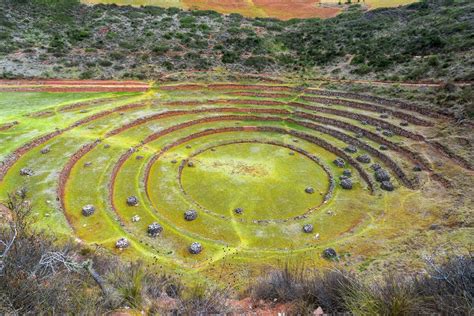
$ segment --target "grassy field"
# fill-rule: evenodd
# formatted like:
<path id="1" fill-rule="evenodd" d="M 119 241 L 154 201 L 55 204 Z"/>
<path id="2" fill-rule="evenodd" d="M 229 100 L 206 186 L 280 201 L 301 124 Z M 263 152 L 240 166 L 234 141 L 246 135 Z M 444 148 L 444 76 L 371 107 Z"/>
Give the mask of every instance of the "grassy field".
<path id="1" fill-rule="evenodd" d="M 362 270 L 386 257 L 394 258 L 407 251 L 416 252 L 435 245 L 427 244 L 416 250 L 411 247 L 431 237 L 430 225 L 441 222 L 444 211 L 452 201 L 444 182 L 433 176 L 435 172 L 453 182 L 453 175 L 466 175 L 462 181 L 469 181 L 469 170 L 422 141 L 413 139 L 419 133 L 430 135 L 445 118 L 426 116 L 414 111 L 379 104 L 384 111 L 395 111 L 384 117 L 374 103 L 347 96 L 335 98 L 319 95 L 327 101 L 310 101 L 309 97 L 320 94 L 319 90 L 297 90 L 292 86 L 232 86 L 218 83 L 214 88 L 205 86 L 163 85 L 142 93 L 48 93 L 0 92 L 0 123 L 4 124 L 16 120 L 17 124 L 0 131 L 1 157 L 5 158 L 28 141 L 59 129 L 58 134 L 29 148 L 0 171 L 4 174 L 0 184 L 1 200 L 9 193 L 25 186 L 34 207 L 37 226 L 65 239 L 72 237 L 91 247 L 98 245 L 125 258 L 139 258 L 151 264 L 182 272 L 194 280 L 208 279 L 241 282 L 260 269 L 294 258 L 308 266 L 325 267 L 334 264 L 320 255 L 327 246 L 336 249 L 342 262 Z M 390 192 L 381 189 L 374 177 L 375 162 L 388 172 L 395 190 Z M 147 226 L 155 221 L 163 227 L 163 233 L 154 238 L 147 235 Z M 465 243 L 465 232 L 453 229 L 436 238 L 451 237 Z M 340 178 L 345 170 L 351 171 L 352 189 L 342 189 Z M 129 240 L 131 246 L 122 251 L 115 249 L 116 240 L 123 237 Z M 204 250 L 198 255 L 189 254 L 188 247 L 193 242 L 200 242 Z M 89 203 L 97 209 L 92 216 L 84 217 L 80 210 Z M 198 218 L 190 222 L 184 219 L 184 212 L 190 209 L 198 211 Z M 399 127 L 404 120 L 396 116 L 405 115 L 407 120 L 420 119 L 424 122 Z M 338 157 L 344 157 L 347 165 L 342 169 L 332 162 Z M 407 153 L 416 148 L 424 158 L 408 158 Z M 362 163 L 354 158 L 364 154 L 370 155 L 371 163 Z M 140 203 L 130 207 L 125 200 L 135 195 Z M 344 148 L 351 144 L 359 148 L 356 154 L 347 153 Z M 315 227 L 311 233 L 303 233 L 305 223 Z M 32 176 L 20 175 L 23 168 L 31 168 Z M 416 266 L 417 255 L 404 259 Z M 388 151 L 379 150 L 381 142 L 391 146 Z M 418 164 L 425 166 L 420 173 L 412 170 Z M 391 127 L 395 135 L 382 134 Z M 357 128 L 365 130 L 365 136 L 358 135 Z M 236 214 L 235 208 L 243 208 L 242 214 Z M 369 104 L 364 108 L 356 107 L 359 103 Z M 305 192 L 308 187 L 314 188 L 312 194 Z M 138 214 L 140 221 L 131 220 Z"/>

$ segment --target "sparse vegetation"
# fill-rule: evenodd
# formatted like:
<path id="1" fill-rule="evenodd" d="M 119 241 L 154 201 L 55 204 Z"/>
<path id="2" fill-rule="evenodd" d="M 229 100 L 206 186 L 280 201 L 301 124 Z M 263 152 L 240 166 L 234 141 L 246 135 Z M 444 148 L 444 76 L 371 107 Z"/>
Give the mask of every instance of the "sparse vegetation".
<path id="1" fill-rule="evenodd" d="M 11 217 L 9 224 L 0 226 L 0 314 L 61 314 L 80 313 L 86 315 L 101 314 L 108 311 L 129 308 L 157 313 L 195 314 L 223 313 L 228 310 L 225 300 L 229 292 L 216 288 L 211 289 L 201 286 L 184 288 L 176 276 L 158 274 L 146 268 L 142 261 L 128 263 L 113 257 L 99 249 L 94 250 L 69 243 L 58 242 L 46 234 L 32 228 L 31 215 L 32 210 L 29 201 L 20 193 L 9 194 L 8 207 Z"/>
<path id="2" fill-rule="evenodd" d="M 391 274 L 386 275 L 380 279 L 369 279 L 363 280 L 355 274 L 341 270 L 320 271 L 310 270 L 304 270 L 300 267 L 291 267 L 287 265 L 284 269 L 272 271 L 258 280 L 251 289 L 252 299 L 279 302 L 291 302 L 296 314 L 309 314 L 319 307 L 330 314 L 341 313 L 348 313 L 352 315 L 410 315 L 414 314 L 433 315 L 468 315 L 473 312 L 474 288 L 474 263 L 472 254 L 463 255 L 459 254 L 449 257 L 445 262 L 434 262 L 432 257 L 426 257 L 426 270 L 420 275 L 409 275 L 405 273 Z"/>
<path id="3" fill-rule="evenodd" d="M 0 73 L 12 73 L 29 77 L 40 77 L 48 71 L 55 77 L 77 77 L 81 73 L 83 78 L 158 78 L 162 72 L 182 70 L 204 70 L 222 66 L 233 71 L 251 72 L 276 71 L 280 73 L 299 72 L 311 77 L 314 71 L 328 73 L 340 78 L 375 78 L 385 80 L 432 80 L 449 78 L 456 81 L 473 79 L 472 64 L 472 2 L 464 0 L 450 1 L 425 1 L 399 8 L 381 9 L 365 12 L 357 5 L 351 5 L 346 13 L 327 20 L 314 19 L 281 21 L 274 19 L 249 19 L 236 14 L 224 16 L 211 11 L 184 11 L 174 8 L 165 9 L 154 7 L 135 8 L 100 5 L 90 7 L 79 4 L 77 0 L 50 1 L 46 0 L 24 0 L 22 1 L 3 1 L 0 5 L 0 23 L 4 28 L 0 34 L 0 60 L 4 60 Z M 90 63 L 95 63 L 106 58 L 120 60 L 122 68 L 103 67 L 92 73 L 87 68 Z M 55 64 L 72 62 L 76 71 L 63 72 L 53 69 Z M 31 66 L 41 55 L 49 62 Z M 18 58 L 18 51 L 30 52 Z M 29 69 L 23 69 L 22 62 L 28 62 Z M 118 59 L 114 55 L 124 56 Z"/>

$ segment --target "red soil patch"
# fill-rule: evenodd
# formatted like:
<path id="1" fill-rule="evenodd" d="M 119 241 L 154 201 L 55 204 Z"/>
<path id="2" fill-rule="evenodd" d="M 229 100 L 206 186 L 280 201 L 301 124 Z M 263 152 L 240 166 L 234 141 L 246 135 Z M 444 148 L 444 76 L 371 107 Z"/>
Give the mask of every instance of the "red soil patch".
<path id="1" fill-rule="evenodd" d="M 148 90 L 149 86 L 147 83 L 135 81 L 121 81 L 99 80 L 0 80 L 0 91 L 9 92 L 143 92 Z"/>
<path id="2" fill-rule="evenodd" d="M 335 17 L 340 11 L 340 9 L 335 7 L 324 7 L 319 5 L 319 1 L 303 0 L 294 0 L 290 1 L 286 0 L 254 0 L 255 5 L 265 11 L 269 17 L 277 17 L 284 20 L 295 18 L 312 18 L 316 17 L 323 18 Z"/>
<path id="3" fill-rule="evenodd" d="M 316 17 L 323 18 L 333 17 L 339 13 L 340 9 L 333 7 L 324 7 L 319 5 L 319 1 L 313 0 L 294 0 L 290 1 L 286 0 L 224 0 L 183 0 L 185 7 L 190 9 L 213 10 L 223 13 L 237 13 L 251 17 L 271 17 L 286 20 L 294 18 L 312 18 Z"/>
<path id="4" fill-rule="evenodd" d="M 14 122 L 4 123 L 5 124 L 0 124 L 0 131 L 4 131 L 9 129 L 19 124 L 19 122 L 15 121 Z"/>
<path id="5" fill-rule="evenodd" d="M 252 84 L 211 84 L 207 85 L 203 84 L 178 84 L 174 85 L 163 85 L 159 88 L 163 90 L 178 91 L 183 91 L 204 89 L 215 90 L 253 90 L 276 91 L 291 92 L 295 91 L 295 88 L 288 86 L 275 86 Z"/>

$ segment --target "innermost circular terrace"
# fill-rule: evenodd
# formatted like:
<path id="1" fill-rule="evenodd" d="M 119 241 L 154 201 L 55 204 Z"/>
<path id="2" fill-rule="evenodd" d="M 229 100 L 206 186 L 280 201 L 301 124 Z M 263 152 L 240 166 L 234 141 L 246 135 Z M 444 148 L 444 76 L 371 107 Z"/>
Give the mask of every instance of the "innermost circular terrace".
<path id="1" fill-rule="evenodd" d="M 237 217 L 247 221 L 252 220 L 276 220 L 296 217 L 321 204 L 330 186 L 329 176 L 321 166 L 307 156 L 288 148 L 271 144 L 252 142 L 240 142 L 212 147 L 202 151 L 191 157 L 181 173 L 181 182 L 184 190 L 198 205 L 217 214 L 227 217 Z M 312 188 L 315 193 L 306 193 L 307 188 Z M 243 213 L 237 214 L 236 209 L 242 209 Z"/>

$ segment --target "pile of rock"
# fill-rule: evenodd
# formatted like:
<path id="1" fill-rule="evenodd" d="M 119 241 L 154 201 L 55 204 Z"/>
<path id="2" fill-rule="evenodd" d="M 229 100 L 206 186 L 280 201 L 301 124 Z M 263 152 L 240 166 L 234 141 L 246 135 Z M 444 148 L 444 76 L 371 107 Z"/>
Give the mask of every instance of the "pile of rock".
<path id="1" fill-rule="evenodd" d="M 157 223 L 155 222 L 151 224 L 148 227 L 147 231 L 149 236 L 154 237 L 158 236 L 163 230 L 163 227 Z"/>
<path id="2" fill-rule="evenodd" d="M 348 190 L 349 190 L 353 188 L 353 184 L 351 179 L 347 178 L 343 178 L 340 183 L 342 188 Z"/>
<path id="3" fill-rule="evenodd" d="M 305 192 L 309 194 L 313 194 L 315 192 L 314 188 L 310 187 L 306 187 L 308 188 L 305 188 Z"/>
<path id="4" fill-rule="evenodd" d="M 394 189 L 394 188 L 393 184 L 389 181 L 383 181 L 381 184 L 381 189 L 382 189 L 386 191 L 393 191 Z"/>
<path id="5" fill-rule="evenodd" d="M 115 246 L 117 249 L 122 250 L 129 247 L 129 241 L 125 238 L 121 238 L 116 242 Z"/>
<path id="6" fill-rule="evenodd" d="M 126 202 L 128 206 L 137 206 L 139 202 L 138 198 L 135 196 L 132 196 L 128 197 Z"/>
<path id="7" fill-rule="evenodd" d="M 356 158 L 357 160 L 358 161 L 362 163 L 370 163 L 371 161 L 371 157 L 366 154 L 362 155 L 361 155 Z"/>
<path id="8" fill-rule="evenodd" d="M 341 158 L 337 158 L 332 162 L 338 167 L 343 168 L 345 165 L 345 161 Z"/>
<path id="9" fill-rule="evenodd" d="M 198 215 L 197 211 L 192 209 L 190 210 L 185 211 L 184 215 L 184 219 L 188 221 L 192 221 L 196 219 Z"/>
<path id="10" fill-rule="evenodd" d="M 34 173 L 32 169 L 28 168 L 22 168 L 20 171 L 20 175 L 23 176 L 33 176 Z"/>
<path id="11" fill-rule="evenodd" d="M 323 257 L 330 260 L 335 259 L 337 258 L 337 254 L 335 250 L 332 248 L 328 248 L 323 251 Z"/>
<path id="12" fill-rule="evenodd" d="M 198 242 L 194 242 L 189 246 L 188 251 L 192 254 L 198 254 L 202 252 L 202 245 Z"/>
<path id="13" fill-rule="evenodd" d="M 345 148 L 344 150 L 349 153 L 356 153 L 358 151 L 356 147 L 352 145 L 350 145 L 346 147 Z"/>
<path id="14" fill-rule="evenodd" d="M 312 233 L 314 229 L 313 225 L 311 224 L 305 224 L 303 227 L 303 232 L 306 233 Z"/>
<path id="15" fill-rule="evenodd" d="M 86 205 L 82 208 L 82 212 L 83 216 L 87 217 L 93 215 L 95 211 L 95 207 L 94 206 L 89 204 L 90 205 Z"/>
<path id="16" fill-rule="evenodd" d="M 393 191 L 394 189 L 394 187 L 390 180 L 391 180 L 391 176 L 390 175 L 387 171 L 380 167 L 375 169 L 375 180 L 381 183 L 381 189 L 385 190 L 386 191 Z"/>
<path id="17" fill-rule="evenodd" d="M 385 170 L 381 168 L 375 171 L 375 179 L 379 182 L 390 181 L 391 178 L 389 173 Z"/>

